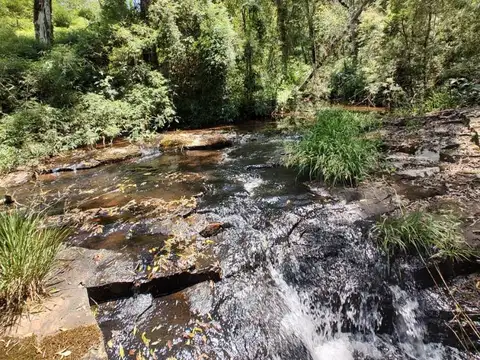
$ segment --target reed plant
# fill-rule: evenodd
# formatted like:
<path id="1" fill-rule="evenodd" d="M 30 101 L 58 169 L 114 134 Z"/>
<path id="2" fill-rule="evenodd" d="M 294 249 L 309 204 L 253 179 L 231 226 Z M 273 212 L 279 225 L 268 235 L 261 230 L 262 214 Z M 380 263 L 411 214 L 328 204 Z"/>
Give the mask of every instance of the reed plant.
<path id="1" fill-rule="evenodd" d="M 0 213 L 0 314 L 7 315 L 17 314 L 23 310 L 26 303 L 31 300 L 35 300 L 46 293 L 46 280 L 54 267 L 56 257 L 64 241 L 69 236 L 69 231 L 64 228 L 45 228 L 42 216 L 33 212 L 27 213 L 14 210 Z"/>
<path id="2" fill-rule="evenodd" d="M 318 112 L 316 123 L 307 130 L 301 141 L 292 145 L 287 145 L 287 154 L 285 158 L 285 165 L 298 169 L 299 174 L 306 174 L 312 179 L 321 179 L 332 185 L 341 184 L 353 185 L 360 181 L 378 166 L 380 157 L 379 147 L 380 143 L 377 139 L 366 136 L 366 132 L 376 127 L 378 122 L 373 115 L 356 113 L 340 109 L 326 109 Z"/>

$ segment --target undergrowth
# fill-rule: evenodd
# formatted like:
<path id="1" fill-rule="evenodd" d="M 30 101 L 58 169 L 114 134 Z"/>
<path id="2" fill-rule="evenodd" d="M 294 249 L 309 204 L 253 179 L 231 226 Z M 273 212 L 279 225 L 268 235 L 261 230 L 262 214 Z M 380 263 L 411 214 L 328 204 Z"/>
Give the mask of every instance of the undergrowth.
<path id="1" fill-rule="evenodd" d="M 30 213 L 22 213 L 18 211 L 0 212 L 0 312 L 2 317 L 14 316 L 22 311 L 29 300 L 34 300 L 45 294 L 45 282 L 54 265 L 56 256 L 69 233 L 65 228 L 44 228 L 41 215 Z"/>
<path id="2" fill-rule="evenodd" d="M 380 246 L 389 258 L 398 253 L 415 253 L 428 259 L 441 259 L 456 260 L 467 259 L 474 255 L 472 250 L 465 241 L 460 228 L 461 222 L 457 217 L 450 213 L 433 214 L 417 211 L 416 212 L 404 213 L 396 217 L 385 218 L 374 226 L 374 232 L 377 236 Z"/>
<path id="3" fill-rule="evenodd" d="M 365 136 L 366 131 L 373 129 L 378 125 L 378 120 L 372 115 L 355 113 L 340 109 L 326 109 L 318 112 L 315 124 L 309 128 L 301 141 L 288 147 L 285 162 L 287 166 L 297 168 L 300 174 L 306 174 L 312 179 L 322 179 L 326 182 L 333 185 L 340 183 L 353 185 L 363 178 L 378 166 L 379 158 L 379 141 Z"/>

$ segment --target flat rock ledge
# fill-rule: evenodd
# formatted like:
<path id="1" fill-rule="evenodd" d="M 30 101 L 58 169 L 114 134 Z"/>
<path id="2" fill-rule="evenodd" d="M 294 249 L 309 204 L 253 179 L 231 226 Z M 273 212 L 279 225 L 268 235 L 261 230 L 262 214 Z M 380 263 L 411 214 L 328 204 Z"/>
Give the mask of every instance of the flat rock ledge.
<path id="1" fill-rule="evenodd" d="M 39 175 L 61 172 L 77 171 L 95 168 L 104 165 L 128 160 L 157 152 L 160 150 L 166 151 L 189 150 L 219 150 L 233 145 L 233 140 L 236 135 L 231 130 L 217 129 L 213 129 L 186 131 L 178 131 L 162 133 L 153 140 L 144 144 L 131 144 L 123 140 L 118 142 L 111 146 L 91 149 L 79 149 L 65 152 L 50 159 L 43 160 L 40 165 L 29 167 L 22 167 L 10 173 L 0 177 L 0 188 L 4 188 L 8 189 L 14 187 L 19 186 L 36 179 Z"/>
<path id="2" fill-rule="evenodd" d="M 159 141 L 160 148 L 164 150 L 174 150 L 178 149 L 193 150 L 217 150 L 232 146 L 233 143 L 231 135 L 214 130 L 207 130 L 205 131 L 187 131 L 169 132 L 161 135 Z"/>
<path id="3" fill-rule="evenodd" d="M 154 296 L 161 296 L 179 291 L 205 281 L 220 281 L 220 271 L 218 267 L 209 265 L 188 269 L 179 269 L 175 272 L 170 271 L 166 273 L 159 272 L 153 276 L 147 277 L 135 271 L 136 261 L 132 258 L 118 252 L 106 250 L 93 250 L 76 247 L 69 247 L 61 252 L 58 257 L 58 271 L 49 287 L 52 295 L 42 303 L 41 308 L 21 317 L 15 325 L 6 331 L 5 338 L 24 339 L 39 339 L 48 343 L 57 337 L 75 338 L 74 333 L 86 334 L 81 348 L 70 346 L 74 350 L 69 350 L 68 339 L 64 346 L 64 350 L 71 351 L 74 359 L 91 360 L 107 360 L 103 337 L 91 308 L 101 303 L 133 296 L 135 294 L 150 293 Z M 75 349 L 84 353 L 73 353 Z"/>

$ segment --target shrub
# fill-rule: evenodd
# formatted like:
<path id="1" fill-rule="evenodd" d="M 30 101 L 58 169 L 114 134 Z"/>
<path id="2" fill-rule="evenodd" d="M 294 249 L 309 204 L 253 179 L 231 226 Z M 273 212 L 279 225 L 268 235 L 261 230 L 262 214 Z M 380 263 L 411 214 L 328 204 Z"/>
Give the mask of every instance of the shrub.
<path id="1" fill-rule="evenodd" d="M 54 9 L 53 16 L 53 21 L 54 25 L 58 27 L 69 28 L 72 23 L 73 18 L 70 11 L 69 10 L 62 7 L 56 7 L 58 8 Z"/>
<path id="2" fill-rule="evenodd" d="M 93 10 L 89 8 L 80 8 L 82 9 L 78 10 L 78 16 L 82 17 L 90 21 L 94 20 L 96 16 Z"/>
<path id="3" fill-rule="evenodd" d="M 376 124 L 376 120 L 371 115 L 354 113 L 343 110 L 327 109 L 318 113 L 316 122 L 299 143 L 295 144 L 287 149 L 286 166 L 296 167 L 300 173 L 306 173 L 312 178 L 321 178 L 325 181 L 334 185 L 338 183 L 347 183 L 352 185 L 363 178 L 377 166 L 379 158 L 378 141 L 364 137 L 365 131 Z"/>
<path id="4" fill-rule="evenodd" d="M 428 112 L 442 110 L 451 108 L 455 108 L 459 103 L 459 99 L 452 94 L 448 89 L 440 89 L 432 92 L 425 100 L 423 104 L 423 111 Z"/>
<path id="5" fill-rule="evenodd" d="M 0 213 L 0 310 L 4 316 L 16 313 L 22 309 L 26 301 L 36 299 L 40 296 L 45 294 L 45 282 L 55 263 L 56 256 L 69 233 L 66 229 L 61 228 L 53 229 L 44 227 L 41 216 L 31 213 L 24 214 L 17 211 Z"/>
<path id="6" fill-rule="evenodd" d="M 449 213 L 439 214 L 432 214 L 416 211 L 418 212 L 405 213 L 398 217 L 386 218 L 376 224 L 374 230 L 380 245 L 384 252 L 390 257 L 399 252 L 407 253 L 413 251 L 421 255 L 429 258 L 452 259 L 450 260 L 466 259 L 473 255 L 473 252 L 464 240 L 460 227 L 461 224 L 458 218 Z"/>
<path id="7" fill-rule="evenodd" d="M 75 53 L 74 49 L 65 45 L 57 45 L 42 58 L 31 66 L 25 77 L 25 83 L 28 87 L 32 96 L 53 106 L 61 107 L 70 105 L 74 102 L 76 90 L 81 90 L 84 82 L 90 81 L 88 72 L 89 68 L 89 64 Z"/>

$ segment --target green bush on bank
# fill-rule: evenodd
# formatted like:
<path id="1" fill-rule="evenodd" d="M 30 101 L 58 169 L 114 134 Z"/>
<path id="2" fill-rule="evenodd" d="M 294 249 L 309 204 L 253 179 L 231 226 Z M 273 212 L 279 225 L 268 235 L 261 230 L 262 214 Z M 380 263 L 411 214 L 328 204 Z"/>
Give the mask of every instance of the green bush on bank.
<path id="1" fill-rule="evenodd" d="M 417 211 L 416 212 L 404 213 L 396 217 L 385 218 L 376 224 L 373 231 L 377 238 L 380 246 L 389 258 L 398 253 L 406 253 L 413 252 L 429 259 L 434 258 L 456 260 L 467 259 L 473 255 L 473 251 L 465 241 L 460 228 L 461 223 L 458 218 L 449 213 L 439 214 L 433 214 Z"/>
<path id="2" fill-rule="evenodd" d="M 365 132 L 377 124 L 376 118 L 368 114 L 360 114 L 338 109 L 329 109 L 318 112 L 316 122 L 307 132 L 301 141 L 288 148 L 285 161 L 287 166 L 297 168 L 300 174 L 308 174 L 310 178 L 321 179 L 330 184 L 344 183 L 352 185 L 360 180 L 377 167 L 379 160 L 378 140 L 365 137 Z"/>
<path id="3" fill-rule="evenodd" d="M 55 259 L 63 243 L 69 233 L 66 229 L 53 229 L 44 227 L 41 216 L 31 213 L 24 214 L 17 211 L 0 213 L 0 311 L 4 317 L 15 314 L 22 310 L 26 301 L 35 299 L 45 294 L 45 282 L 48 275 L 52 270 L 55 263 Z"/>

